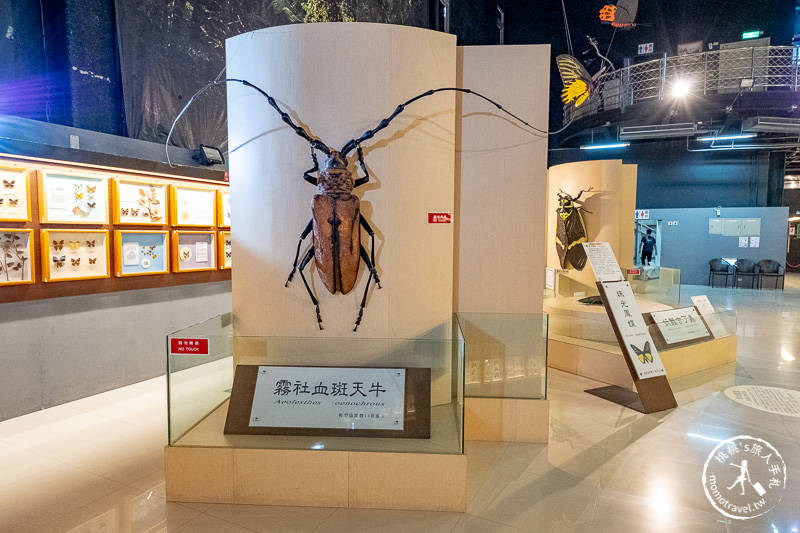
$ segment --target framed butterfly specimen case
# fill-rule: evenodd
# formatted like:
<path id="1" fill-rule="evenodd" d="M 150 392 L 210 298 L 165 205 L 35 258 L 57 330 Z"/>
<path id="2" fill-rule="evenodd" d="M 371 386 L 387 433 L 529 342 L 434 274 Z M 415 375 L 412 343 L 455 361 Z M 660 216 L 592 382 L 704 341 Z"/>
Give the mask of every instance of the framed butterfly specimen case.
<path id="1" fill-rule="evenodd" d="M 161 183 L 114 178 L 112 189 L 113 193 L 112 218 L 114 224 L 156 225 L 161 226 L 168 224 L 168 184 Z"/>
<path id="2" fill-rule="evenodd" d="M 232 246 L 231 231 L 220 231 L 218 234 L 218 260 L 219 268 L 224 270 L 226 269 L 230 269 L 232 265 Z"/>
<path id="3" fill-rule="evenodd" d="M 31 220 L 29 171 L 25 168 L 7 167 L 0 167 L 0 212 L 0 220 L 7 221 L 19 221 L 26 222 Z"/>
<path id="4" fill-rule="evenodd" d="M 94 172 L 79 173 L 73 172 L 49 170 L 40 170 L 39 189 L 39 215 L 41 223 L 98 224 L 109 224 L 109 194 L 108 177 Z"/>
<path id="5" fill-rule="evenodd" d="M 172 184 L 170 192 L 170 220 L 172 226 L 196 226 L 211 227 L 216 225 L 216 189 L 186 186 Z"/>
<path id="6" fill-rule="evenodd" d="M 108 278 L 110 274 L 109 245 L 108 247 L 109 232 L 105 230 L 58 230 L 42 229 L 40 237 L 41 253 L 42 281 L 47 282 L 66 281 L 86 279 Z"/>
<path id="7" fill-rule="evenodd" d="M 33 230 L 27 229 L 0 229 L 0 285 L 9 285 L 35 283 L 35 267 L 33 243 Z"/>
<path id="8" fill-rule="evenodd" d="M 138 231 L 114 230 L 114 254 L 115 276 L 119 277 L 169 273 L 170 261 L 169 263 L 168 231 Z"/>
<path id="9" fill-rule="evenodd" d="M 185 272 L 217 269 L 217 252 L 216 243 L 217 231 L 173 231 L 171 236 L 172 262 L 172 272 Z"/>

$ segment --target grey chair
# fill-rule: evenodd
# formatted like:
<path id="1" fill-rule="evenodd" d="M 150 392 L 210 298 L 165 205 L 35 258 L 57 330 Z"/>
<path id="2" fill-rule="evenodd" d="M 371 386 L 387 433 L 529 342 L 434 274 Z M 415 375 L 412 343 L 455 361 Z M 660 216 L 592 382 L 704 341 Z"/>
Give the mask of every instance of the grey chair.
<path id="1" fill-rule="evenodd" d="M 713 289 L 714 285 L 714 281 L 720 276 L 722 276 L 726 287 L 728 286 L 728 280 L 733 276 L 729 264 L 725 262 L 720 258 L 716 258 L 709 261 L 710 268 L 709 275 L 709 284 Z"/>
<path id="2" fill-rule="evenodd" d="M 734 286 L 738 288 L 748 288 L 755 289 L 758 285 L 758 275 L 759 273 L 758 266 L 754 261 L 747 259 L 737 259 L 734 275 Z"/>
<path id="3" fill-rule="evenodd" d="M 777 261 L 769 259 L 758 261 L 759 279 L 759 288 L 764 288 L 764 278 L 774 280 L 774 283 L 770 282 L 770 288 L 778 289 L 780 284 L 780 289 L 783 290 L 784 288 L 785 268 Z"/>

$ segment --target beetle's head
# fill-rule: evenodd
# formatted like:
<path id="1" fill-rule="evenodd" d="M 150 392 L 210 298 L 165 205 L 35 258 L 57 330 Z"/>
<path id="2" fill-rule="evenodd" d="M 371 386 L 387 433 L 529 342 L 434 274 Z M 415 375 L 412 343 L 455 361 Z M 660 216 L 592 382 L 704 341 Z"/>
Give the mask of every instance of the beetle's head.
<path id="1" fill-rule="evenodd" d="M 347 165 L 346 158 L 342 156 L 340 152 L 336 151 L 331 151 L 329 156 L 326 160 L 324 164 L 324 169 L 346 169 Z"/>

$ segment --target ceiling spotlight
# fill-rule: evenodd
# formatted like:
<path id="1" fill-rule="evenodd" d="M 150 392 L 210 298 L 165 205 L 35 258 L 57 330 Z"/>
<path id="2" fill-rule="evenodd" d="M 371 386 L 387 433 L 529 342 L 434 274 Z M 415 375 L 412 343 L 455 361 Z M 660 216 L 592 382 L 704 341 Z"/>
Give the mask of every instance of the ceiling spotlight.
<path id="1" fill-rule="evenodd" d="M 198 149 L 193 151 L 192 159 L 203 165 L 215 165 L 224 163 L 224 158 L 222 153 L 218 148 L 201 144 L 200 144 Z"/>
<path id="2" fill-rule="evenodd" d="M 684 79 L 678 79 L 673 82 L 671 92 L 673 97 L 679 98 L 687 96 L 691 90 L 691 81 Z"/>

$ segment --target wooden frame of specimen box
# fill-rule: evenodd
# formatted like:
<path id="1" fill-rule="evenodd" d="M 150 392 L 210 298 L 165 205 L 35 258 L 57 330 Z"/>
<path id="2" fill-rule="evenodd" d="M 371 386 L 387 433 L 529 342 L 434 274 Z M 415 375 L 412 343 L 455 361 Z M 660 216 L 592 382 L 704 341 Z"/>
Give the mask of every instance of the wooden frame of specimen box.
<path id="1" fill-rule="evenodd" d="M 217 189 L 217 226 L 223 228 L 229 228 L 231 224 L 230 223 L 230 191 L 226 189 Z"/>
<path id="2" fill-rule="evenodd" d="M 33 229 L 0 229 L 0 285 L 6 285 L 27 284 L 35 282 L 35 263 Z"/>
<path id="3" fill-rule="evenodd" d="M 168 231 L 127 230 L 114 230 L 114 258 L 115 276 L 120 277 L 170 273 L 170 253 Z"/>
<path id="4" fill-rule="evenodd" d="M 220 231 L 218 234 L 218 246 L 219 254 L 218 262 L 219 268 L 223 270 L 230 269 L 232 265 L 232 246 L 231 231 Z"/>
<path id="5" fill-rule="evenodd" d="M 41 229 L 40 243 L 41 253 L 42 281 L 49 282 L 105 278 L 110 277 L 109 234 L 108 230 L 50 229 Z"/>
<path id="6" fill-rule="evenodd" d="M 43 223 L 88 224 L 109 224 L 109 177 L 95 172 L 80 172 L 48 169 L 39 171 L 39 219 Z"/>
<path id="7" fill-rule="evenodd" d="M 113 194 L 112 217 L 114 224 L 122 225 L 127 224 L 164 226 L 168 224 L 168 214 L 169 210 L 168 195 L 169 186 L 165 183 L 114 178 L 112 189 Z"/>
<path id="8" fill-rule="evenodd" d="M 27 222 L 31 220 L 30 184 L 29 172 L 26 168 L 0 166 L 0 179 L 2 184 L 0 187 L 0 221 L 12 221 Z"/>
<path id="9" fill-rule="evenodd" d="M 172 258 L 172 271 L 176 273 L 217 269 L 217 262 L 216 231 L 173 231 L 171 239 Z"/>

